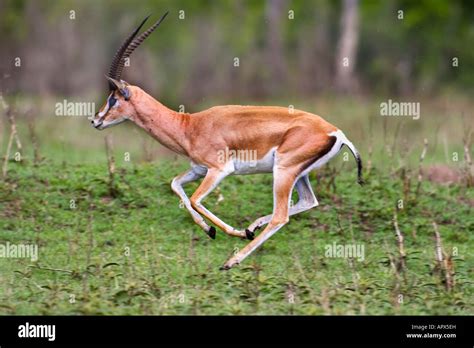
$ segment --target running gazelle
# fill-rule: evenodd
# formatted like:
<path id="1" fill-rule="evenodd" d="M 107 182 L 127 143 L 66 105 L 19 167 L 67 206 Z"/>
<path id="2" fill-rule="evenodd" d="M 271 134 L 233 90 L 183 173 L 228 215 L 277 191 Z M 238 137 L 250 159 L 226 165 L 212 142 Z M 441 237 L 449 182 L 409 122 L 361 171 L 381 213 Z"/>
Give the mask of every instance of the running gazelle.
<path id="1" fill-rule="evenodd" d="M 361 173 L 362 169 L 361 159 L 355 147 L 346 137 L 343 132 L 317 115 L 290 108 L 262 106 L 240 106 L 236 105 L 218 106 L 193 114 L 176 112 L 163 105 L 143 90 L 120 79 L 126 58 L 156 29 L 167 14 L 142 34 L 138 34 L 148 17 L 130 34 L 114 56 L 107 78 L 109 85 L 109 95 L 106 102 L 92 120 L 93 127 L 100 130 L 129 120 L 142 128 L 164 146 L 190 159 L 192 168 L 174 178 L 171 184 L 172 189 L 180 198 L 196 223 L 214 240 L 217 230 L 205 221 L 203 216 L 228 235 L 251 240 L 247 245 L 228 260 L 221 269 L 229 269 L 243 260 L 289 221 L 289 217 L 319 205 L 308 179 L 309 172 L 320 167 L 337 154 L 343 145 L 347 145 L 357 161 L 358 169 L 358 182 L 362 183 Z M 273 214 L 260 217 L 244 230 L 237 229 L 227 224 L 203 206 L 202 201 L 227 175 L 273 173 Z M 243 161 L 233 156 L 222 161 L 222 151 L 229 150 L 236 152 L 244 150 L 255 153 L 255 161 Z M 184 184 L 203 178 L 199 187 L 189 199 L 183 188 Z M 289 203 L 294 187 L 299 195 L 299 201 L 291 208 Z M 263 231 L 255 238 L 255 231 L 265 225 Z"/>

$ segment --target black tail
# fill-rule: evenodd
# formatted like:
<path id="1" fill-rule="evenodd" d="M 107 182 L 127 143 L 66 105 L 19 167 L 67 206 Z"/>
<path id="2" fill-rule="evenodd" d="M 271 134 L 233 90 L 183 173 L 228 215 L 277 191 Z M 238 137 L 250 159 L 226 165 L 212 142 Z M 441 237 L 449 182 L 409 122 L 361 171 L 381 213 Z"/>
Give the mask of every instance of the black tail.
<path id="1" fill-rule="evenodd" d="M 358 175 L 358 182 L 361 187 L 364 183 L 364 181 L 362 177 L 362 169 L 363 169 L 362 165 L 362 161 L 360 155 L 355 147 L 346 137 L 343 142 L 350 150 L 354 157 L 357 163 Z"/>
<path id="2" fill-rule="evenodd" d="M 362 186 L 363 184 L 364 186 L 364 181 L 362 177 L 362 161 L 360 156 L 358 153 L 355 155 L 356 163 L 357 161 L 358 177 L 358 184 Z"/>

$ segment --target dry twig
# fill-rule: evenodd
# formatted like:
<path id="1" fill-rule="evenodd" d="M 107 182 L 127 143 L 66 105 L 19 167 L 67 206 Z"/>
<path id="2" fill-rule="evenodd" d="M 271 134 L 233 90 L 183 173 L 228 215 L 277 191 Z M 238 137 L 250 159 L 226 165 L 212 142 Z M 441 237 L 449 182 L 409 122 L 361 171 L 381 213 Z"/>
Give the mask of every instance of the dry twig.
<path id="1" fill-rule="evenodd" d="M 432 224 L 434 229 L 435 235 L 435 254 L 437 265 L 436 269 L 444 279 L 443 280 L 447 291 L 451 291 L 454 285 L 454 265 L 452 261 L 452 256 L 445 253 L 443 249 L 441 237 L 439 231 L 438 226 L 435 221 Z"/>
<path id="2" fill-rule="evenodd" d="M 418 196 L 420 187 L 423 179 L 422 170 L 422 164 L 426 155 L 427 151 L 428 143 L 428 141 L 425 137 L 424 142 L 423 150 L 420 156 L 419 163 L 418 178 L 418 182 L 415 195 L 415 200 Z"/>
<path id="3" fill-rule="evenodd" d="M 393 223 L 396 234 L 399 252 L 400 257 L 399 260 L 398 266 L 399 270 L 403 271 L 403 273 L 406 269 L 406 256 L 404 244 L 404 237 L 399 227 L 398 223 L 398 219 L 396 211 L 394 213 Z"/>
<path id="4" fill-rule="evenodd" d="M 116 187 L 115 184 L 115 160 L 113 154 L 113 148 L 111 139 L 109 135 L 108 134 L 105 138 L 105 143 L 107 159 L 108 163 L 109 181 L 109 192 L 112 197 L 116 197 L 118 192 Z"/>
<path id="5" fill-rule="evenodd" d="M 6 108 L 6 115 L 9 121 L 10 125 L 10 134 L 9 139 L 7 145 L 7 149 L 5 154 L 4 161 L 2 169 L 2 174 L 5 179 L 8 171 L 8 163 L 14 139 L 16 142 L 16 146 L 19 151 L 21 151 L 22 147 L 17 131 L 14 113 L 11 107 L 7 105 Z"/>

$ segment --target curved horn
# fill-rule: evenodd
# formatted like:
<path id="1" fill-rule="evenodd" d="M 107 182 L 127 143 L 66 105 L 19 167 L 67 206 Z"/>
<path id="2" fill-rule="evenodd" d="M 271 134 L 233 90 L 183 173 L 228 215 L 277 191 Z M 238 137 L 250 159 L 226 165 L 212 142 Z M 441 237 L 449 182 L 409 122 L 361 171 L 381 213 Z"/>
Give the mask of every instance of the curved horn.
<path id="1" fill-rule="evenodd" d="M 166 12 L 154 25 L 137 37 L 133 39 L 133 40 L 128 46 L 124 53 L 123 57 L 124 59 L 130 56 L 137 47 L 155 30 L 165 18 L 168 14 L 170 12 Z"/>
<path id="2" fill-rule="evenodd" d="M 145 18 L 138 28 L 128 37 L 120 48 L 117 52 L 109 72 L 109 76 L 115 79 L 120 79 L 123 68 L 125 61 L 142 42 L 156 29 L 168 14 L 170 12 L 166 12 L 154 25 L 144 32 L 135 38 L 135 37 L 149 16 Z M 113 73 L 115 75 L 110 75 Z"/>
<path id="3" fill-rule="evenodd" d="M 120 79 L 120 75 L 123 65 L 122 61 L 123 55 L 130 43 L 135 37 L 150 16 L 150 15 L 145 18 L 137 28 L 130 34 L 122 44 L 115 54 L 111 65 L 109 71 L 108 76 L 115 79 Z"/>

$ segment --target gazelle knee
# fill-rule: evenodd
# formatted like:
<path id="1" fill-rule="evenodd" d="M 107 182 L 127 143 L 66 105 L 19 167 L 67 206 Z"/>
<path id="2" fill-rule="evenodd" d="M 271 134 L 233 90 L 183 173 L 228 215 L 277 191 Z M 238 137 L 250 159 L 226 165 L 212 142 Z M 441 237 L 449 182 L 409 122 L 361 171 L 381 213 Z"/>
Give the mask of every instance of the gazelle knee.
<path id="1" fill-rule="evenodd" d="M 171 184 L 171 188 L 174 193 L 179 195 L 179 192 L 181 188 L 181 185 L 179 183 L 176 178 L 172 180 Z"/>
<path id="2" fill-rule="evenodd" d="M 198 201 L 195 199 L 191 197 L 190 200 L 191 206 L 195 209 L 199 208 L 198 207 Z"/>
<path id="3" fill-rule="evenodd" d="M 191 197 L 190 200 L 191 205 L 194 209 L 199 210 L 201 208 L 201 204 L 200 202 L 201 200 L 195 197 Z"/>
<path id="4" fill-rule="evenodd" d="M 279 226 L 287 224 L 289 221 L 289 216 L 285 216 L 287 217 L 277 217 L 279 218 L 274 217 L 270 222 L 271 225 L 275 226 Z"/>

